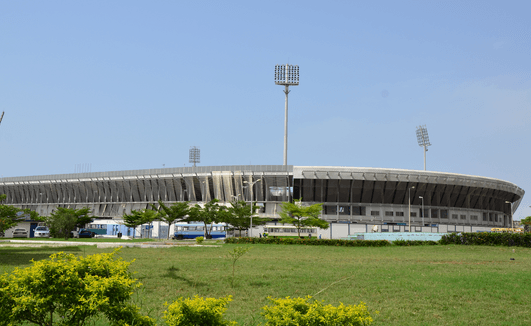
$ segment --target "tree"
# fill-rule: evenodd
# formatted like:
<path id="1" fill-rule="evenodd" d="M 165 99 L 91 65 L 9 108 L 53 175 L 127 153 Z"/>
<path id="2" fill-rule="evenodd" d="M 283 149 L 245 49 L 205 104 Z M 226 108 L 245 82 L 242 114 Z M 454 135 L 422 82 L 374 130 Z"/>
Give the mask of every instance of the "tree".
<path id="1" fill-rule="evenodd" d="M 159 211 L 159 218 L 167 223 L 168 223 L 168 234 L 167 239 L 169 239 L 170 234 L 170 230 L 171 224 L 178 220 L 184 219 L 189 213 L 190 209 L 189 202 L 178 202 L 169 207 L 165 205 L 162 201 L 158 200 L 159 206 L 158 210 L 154 205 L 151 206 Z"/>
<path id="2" fill-rule="evenodd" d="M 140 210 L 132 210 L 130 215 L 125 213 L 122 215 L 123 220 L 123 224 L 126 226 L 134 229 L 133 238 L 135 238 L 136 230 L 137 227 L 144 224 L 149 224 L 160 217 L 160 214 L 156 211 L 149 209 L 142 209 Z"/>
<path id="3" fill-rule="evenodd" d="M 25 215 L 29 214 L 32 220 L 39 220 L 39 215 L 35 212 L 28 209 L 21 209 L 10 205 L 0 204 L 0 236 L 3 236 L 6 230 L 17 225 L 20 221 L 24 220 Z M 4 201 L 8 197 L 3 193 L 0 197 L 0 202 Z"/>
<path id="4" fill-rule="evenodd" d="M 262 225 L 271 219 L 266 218 L 262 218 L 254 215 L 256 211 L 259 207 L 253 203 L 252 206 L 247 204 L 245 201 L 233 201 L 228 209 L 228 214 L 225 222 L 231 225 L 234 229 L 239 231 L 239 235 L 241 238 L 241 232 L 250 228 L 251 224 L 251 215 L 252 217 L 252 225 Z"/>
<path id="5" fill-rule="evenodd" d="M 151 318 L 141 315 L 138 307 L 129 300 L 135 289 L 141 286 L 127 269 L 131 263 L 114 256 L 119 249 L 111 253 L 106 253 L 91 255 L 84 257 L 62 252 L 51 255 L 49 259 L 33 261 L 31 266 L 26 268 L 17 268 L 10 274 L 6 273 L 0 276 L 0 325 L 25 325 L 29 324 L 45 326 L 58 325 L 92 325 L 98 317 L 105 316 L 110 325 L 131 325 L 146 326 L 155 324 Z"/>
<path id="6" fill-rule="evenodd" d="M 142 213 L 141 211 L 133 210 L 132 209 L 131 214 L 127 214 L 124 212 L 122 217 L 123 221 L 122 224 L 129 228 L 133 228 L 133 238 L 135 238 L 136 232 L 136 228 L 144 223 L 142 219 L 143 218 Z"/>
<path id="7" fill-rule="evenodd" d="M 91 212 L 90 208 L 85 207 L 80 209 L 58 207 L 57 209 L 52 212 L 50 216 L 46 218 L 46 223 L 50 229 L 50 233 L 51 233 L 53 237 L 64 237 L 64 239 L 68 239 L 72 231 L 74 231 L 77 227 L 81 228 L 92 221 L 92 217 L 88 216 Z"/>
<path id="8" fill-rule="evenodd" d="M 531 226 L 531 216 L 527 216 L 527 217 L 521 220 L 520 223 L 521 224 L 524 226 L 524 232 L 528 233 Z"/>
<path id="9" fill-rule="evenodd" d="M 197 204 L 191 207 L 187 218 L 183 219 L 183 221 L 190 222 L 203 222 L 205 227 L 205 238 L 210 240 L 211 236 L 211 231 L 208 227 L 209 224 L 224 222 L 227 218 L 229 214 L 226 207 L 218 205 L 219 199 L 214 199 L 206 203 L 205 203 L 203 207 Z"/>
<path id="10" fill-rule="evenodd" d="M 327 229 L 329 227 L 329 223 L 319 217 L 321 213 L 322 209 L 322 204 L 314 204 L 310 206 L 301 206 L 301 199 L 293 201 L 294 203 L 287 202 L 283 202 L 281 205 L 282 211 L 278 214 L 281 216 L 281 220 L 278 222 L 294 225 L 297 229 L 298 235 L 300 238 L 300 229 L 304 227 L 318 227 L 323 229 Z"/>

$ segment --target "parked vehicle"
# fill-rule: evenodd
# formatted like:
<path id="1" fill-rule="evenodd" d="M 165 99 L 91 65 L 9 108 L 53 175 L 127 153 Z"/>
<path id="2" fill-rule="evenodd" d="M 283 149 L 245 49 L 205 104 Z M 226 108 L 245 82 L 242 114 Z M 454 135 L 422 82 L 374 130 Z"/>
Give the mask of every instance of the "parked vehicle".
<path id="1" fill-rule="evenodd" d="M 182 240 L 185 239 L 195 239 L 196 237 L 205 236 L 204 224 L 202 223 L 176 223 L 174 235 L 172 239 Z M 216 224 L 208 225 L 209 231 L 212 238 L 222 238 L 226 237 L 226 224 L 222 223 L 220 224 Z"/>
<path id="2" fill-rule="evenodd" d="M 293 237 L 297 237 L 299 232 L 295 226 L 285 225 L 264 225 L 264 232 L 270 236 Z M 300 229 L 300 235 L 305 237 L 310 235 L 312 237 L 317 237 L 318 231 L 318 227 L 311 227 L 305 226 Z"/>
<path id="3" fill-rule="evenodd" d="M 49 238 L 50 236 L 50 232 L 48 228 L 49 227 L 43 226 L 37 226 L 34 231 L 34 237 L 44 237 Z"/>
<path id="4" fill-rule="evenodd" d="M 94 235 L 94 233 L 89 230 L 85 229 L 80 229 L 77 233 L 77 238 L 92 238 Z"/>
<path id="5" fill-rule="evenodd" d="M 20 228 L 16 228 L 13 233 L 13 238 L 21 237 L 22 238 L 27 238 L 28 236 L 28 231 L 26 229 Z"/>

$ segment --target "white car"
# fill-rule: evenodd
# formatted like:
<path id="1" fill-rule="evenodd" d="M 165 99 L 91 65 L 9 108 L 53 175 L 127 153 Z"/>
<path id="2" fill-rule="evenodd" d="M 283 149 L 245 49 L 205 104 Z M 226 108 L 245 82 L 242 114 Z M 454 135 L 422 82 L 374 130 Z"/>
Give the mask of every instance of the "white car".
<path id="1" fill-rule="evenodd" d="M 35 228 L 34 233 L 34 237 L 46 237 L 46 238 L 50 237 L 50 233 L 49 229 L 45 226 L 39 226 Z"/>
<path id="2" fill-rule="evenodd" d="M 26 229 L 20 228 L 16 228 L 13 232 L 13 238 L 19 237 L 26 238 L 28 237 L 28 231 Z"/>

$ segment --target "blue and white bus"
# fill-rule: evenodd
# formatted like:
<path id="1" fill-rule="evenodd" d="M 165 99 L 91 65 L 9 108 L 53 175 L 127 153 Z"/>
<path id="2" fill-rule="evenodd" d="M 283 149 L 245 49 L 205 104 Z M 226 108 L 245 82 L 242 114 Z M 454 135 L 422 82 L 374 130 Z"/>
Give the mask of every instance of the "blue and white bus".
<path id="1" fill-rule="evenodd" d="M 204 223 L 175 223 L 174 228 L 175 232 L 174 233 L 173 239 L 181 240 L 186 239 L 194 239 L 198 237 L 205 236 L 205 227 Z M 209 232 L 212 238 L 226 238 L 227 225 L 224 223 L 218 223 L 216 224 L 209 224 L 208 226 Z"/>

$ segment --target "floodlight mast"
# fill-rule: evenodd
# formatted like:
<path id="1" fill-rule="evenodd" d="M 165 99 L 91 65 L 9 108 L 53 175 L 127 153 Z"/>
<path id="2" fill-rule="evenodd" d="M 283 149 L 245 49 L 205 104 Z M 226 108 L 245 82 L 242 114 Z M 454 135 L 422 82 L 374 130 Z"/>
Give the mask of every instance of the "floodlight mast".
<path id="1" fill-rule="evenodd" d="M 428 132 L 425 124 L 424 125 L 418 126 L 416 131 L 417 139 L 419 146 L 423 146 L 424 150 L 424 169 L 426 172 L 426 153 L 428 150 L 427 146 L 431 146 L 431 144 L 429 140 Z"/>
<path id="2" fill-rule="evenodd" d="M 299 69 L 298 65 L 291 65 L 287 64 L 283 65 L 278 65 L 278 63 L 275 67 L 275 84 L 286 86 L 284 91 L 285 95 L 285 117 L 284 140 L 284 158 L 283 165 L 287 166 L 287 140 L 288 118 L 288 100 L 289 86 L 297 86 L 299 83 Z"/>
<path id="3" fill-rule="evenodd" d="M 189 153 L 189 163 L 193 163 L 194 165 L 192 166 L 196 167 L 196 163 L 200 163 L 200 149 L 195 146 L 194 146 L 190 148 Z"/>

